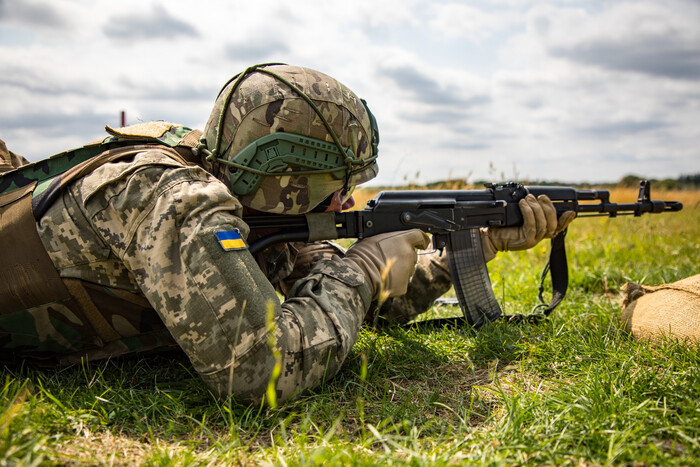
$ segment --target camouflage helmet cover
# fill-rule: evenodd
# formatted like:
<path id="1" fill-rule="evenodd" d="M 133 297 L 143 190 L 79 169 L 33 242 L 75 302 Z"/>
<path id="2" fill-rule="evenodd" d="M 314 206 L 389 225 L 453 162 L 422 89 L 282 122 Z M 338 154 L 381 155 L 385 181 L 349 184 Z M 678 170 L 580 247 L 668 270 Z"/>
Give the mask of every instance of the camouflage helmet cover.
<path id="1" fill-rule="evenodd" d="M 307 68 L 276 64 L 251 67 L 242 76 L 234 77 L 220 92 L 204 131 L 203 141 L 213 157 L 206 158 L 211 167 L 204 166 L 233 188 L 231 177 L 240 169 L 224 167 L 243 150 L 269 135 L 281 132 L 299 135 L 342 146 L 353 159 L 352 165 L 338 173 L 318 172 L 290 165 L 281 172 L 262 177 L 257 188 L 248 193 L 236 193 L 243 205 L 263 212 L 287 214 L 297 214 L 309 212 L 335 191 L 363 183 L 375 177 L 377 173 L 376 155 L 378 136 L 372 116 L 364 102 L 345 86 L 327 75 Z M 315 110 L 297 90 L 306 95 L 315 105 Z M 297 175 L 290 175 L 298 171 L 305 173 Z M 219 128 L 223 134 L 217 139 Z"/>

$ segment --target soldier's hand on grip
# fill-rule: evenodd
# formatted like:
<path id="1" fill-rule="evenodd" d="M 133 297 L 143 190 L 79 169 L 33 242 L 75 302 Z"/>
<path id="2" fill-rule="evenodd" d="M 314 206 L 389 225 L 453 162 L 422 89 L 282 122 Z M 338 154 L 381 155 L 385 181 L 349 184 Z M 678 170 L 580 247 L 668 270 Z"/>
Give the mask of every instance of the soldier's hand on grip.
<path id="1" fill-rule="evenodd" d="M 575 211 L 566 211 L 557 219 L 556 210 L 551 200 L 544 194 L 536 198 L 531 194 L 518 201 L 523 218 L 523 225 L 518 227 L 492 228 L 481 229 L 482 245 L 486 261 L 493 259 L 498 251 L 519 250 L 524 250 L 532 248 L 544 238 L 552 238 L 565 229 L 576 216 Z"/>
<path id="2" fill-rule="evenodd" d="M 429 243 L 429 237 L 423 232 L 417 229 L 406 231 L 386 233 L 363 239 L 354 244 L 348 251 L 343 261 L 365 274 L 373 288 L 373 299 L 396 297 L 406 293 L 409 280 L 414 271 L 417 259 L 416 248 L 425 249 Z"/>

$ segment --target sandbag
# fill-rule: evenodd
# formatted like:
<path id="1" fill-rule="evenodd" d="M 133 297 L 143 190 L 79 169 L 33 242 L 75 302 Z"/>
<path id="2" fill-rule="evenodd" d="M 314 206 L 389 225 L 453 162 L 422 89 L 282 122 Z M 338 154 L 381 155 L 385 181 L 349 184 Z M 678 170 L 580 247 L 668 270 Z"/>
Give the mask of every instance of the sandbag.
<path id="1" fill-rule="evenodd" d="M 645 286 L 633 283 L 627 283 L 622 288 L 623 295 L 622 306 L 622 320 L 629 332 L 637 339 L 654 340 L 666 336 L 682 341 L 700 343 L 700 274 L 683 279 L 674 283 L 657 286 Z"/>

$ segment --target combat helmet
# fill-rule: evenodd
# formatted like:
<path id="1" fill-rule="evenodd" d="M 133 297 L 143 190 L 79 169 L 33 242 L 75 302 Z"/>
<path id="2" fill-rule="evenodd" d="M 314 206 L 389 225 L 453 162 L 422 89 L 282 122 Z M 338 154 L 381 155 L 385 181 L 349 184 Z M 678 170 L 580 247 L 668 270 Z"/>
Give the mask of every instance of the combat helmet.
<path id="1" fill-rule="evenodd" d="M 198 148 L 205 153 L 205 168 L 227 183 L 243 205 L 263 212 L 287 214 L 304 214 L 314 209 L 336 191 L 352 187 L 374 178 L 378 171 L 376 160 L 379 137 L 376 122 L 365 102 L 337 80 L 312 69 L 281 64 L 265 64 L 250 67 L 227 82 L 219 93 Z"/>

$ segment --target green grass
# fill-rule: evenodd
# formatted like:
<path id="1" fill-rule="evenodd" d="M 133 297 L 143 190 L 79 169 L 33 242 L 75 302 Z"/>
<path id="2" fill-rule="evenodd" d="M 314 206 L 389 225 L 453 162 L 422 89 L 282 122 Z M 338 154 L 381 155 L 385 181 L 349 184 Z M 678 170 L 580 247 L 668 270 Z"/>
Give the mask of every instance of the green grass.
<path id="1" fill-rule="evenodd" d="M 496 322 L 477 332 L 470 330 L 364 329 L 340 375 L 313 393 L 275 410 L 215 401 L 183 359 L 173 355 L 147 359 L 124 359 L 53 371 L 18 368 L 3 368 L 0 383 L 0 452 L 4 464 L 64 464 L 69 463 L 167 465 L 274 464 L 437 465 L 466 463 L 489 464 L 580 464 L 695 465 L 700 454 L 700 347 L 666 340 L 653 344 L 633 340 L 619 323 L 618 289 L 629 280 L 650 284 L 673 281 L 699 272 L 700 209 L 695 201 L 681 213 L 637 218 L 575 220 L 567 239 L 571 277 L 569 295 L 550 319 L 537 325 Z M 537 281 L 547 253 L 544 246 L 526 252 L 503 254 L 489 265 L 496 294 L 507 313 L 527 313 L 536 302 Z M 432 314 L 456 312 L 446 307 Z"/>

